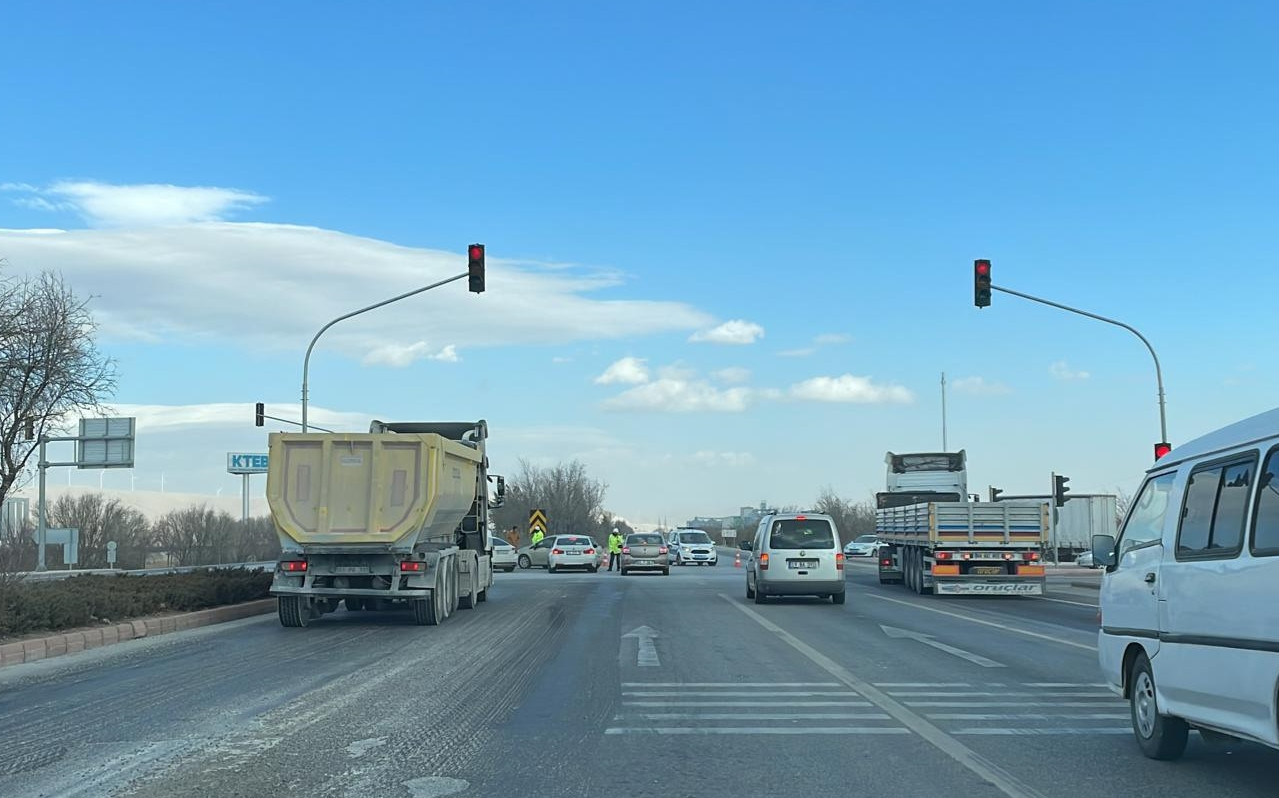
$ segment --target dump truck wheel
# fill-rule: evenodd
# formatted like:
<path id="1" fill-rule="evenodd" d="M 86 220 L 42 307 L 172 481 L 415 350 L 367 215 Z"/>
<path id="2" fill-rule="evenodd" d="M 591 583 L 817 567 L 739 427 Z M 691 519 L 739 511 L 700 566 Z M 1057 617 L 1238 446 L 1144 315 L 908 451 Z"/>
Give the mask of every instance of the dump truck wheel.
<path id="1" fill-rule="evenodd" d="M 279 621 L 282 626 L 293 628 L 307 627 L 310 618 L 310 608 L 306 606 L 302 597 L 294 596 L 282 596 L 277 599 Z"/>
<path id="2" fill-rule="evenodd" d="M 487 601 L 488 596 L 487 595 L 487 589 L 479 591 L 477 598 L 478 602 L 483 602 Z"/>
<path id="3" fill-rule="evenodd" d="M 474 609 L 477 602 L 476 596 L 474 593 L 462 596 L 459 597 L 459 605 L 461 609 Z"/>

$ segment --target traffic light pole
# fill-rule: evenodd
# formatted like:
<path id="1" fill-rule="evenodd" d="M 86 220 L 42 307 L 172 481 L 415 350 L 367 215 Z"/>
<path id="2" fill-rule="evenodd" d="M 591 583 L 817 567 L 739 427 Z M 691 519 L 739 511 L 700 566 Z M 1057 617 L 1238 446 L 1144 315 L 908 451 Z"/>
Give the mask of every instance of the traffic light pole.
<path id="1" fill-rule="evenodd" d="M 991 289 L 1104 322 L 1120 327 L 1129 331 L 1139 338 L 1151 354 L 1155 367 L 1157 383 L 1161 433 L 1160 441 L 1168 441 L 1166 423 L 1165 396 L 1160 363 L 1153 347 L 1147 339 L 1137 330 L 1131 326 L 1119 321 L 1093 313 L 996 285 L 992 285 Z"/>
<path id="2" fill-rule="evenodd" d="M 440 281 L 396 296 L 340 316 L 330 321 L 321 328 L 312 339 L 306 351 L 304 359 L 302 381 L 302 403 L 301 432 L 308 432 L 309 367 L 309 361 L 313 350 L 320 337 L 329 329 L 339 322 L 367 312 L 416 295 L 461 279 L 469 277 L 469 271 Z"/>

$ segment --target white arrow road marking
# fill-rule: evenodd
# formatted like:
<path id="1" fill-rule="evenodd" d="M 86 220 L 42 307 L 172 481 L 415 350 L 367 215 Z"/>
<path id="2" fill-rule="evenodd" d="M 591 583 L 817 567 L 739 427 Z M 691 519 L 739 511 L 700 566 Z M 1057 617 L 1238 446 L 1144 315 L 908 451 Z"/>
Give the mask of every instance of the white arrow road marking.
<path id="1" fill-rule="evenodd" d="M 1006 665 L 981 656 L 935 640 L 928 635 L 881 624 L 881 628 L 889 638 L 912 639 L 934 648 L 961 658 L 978 665 L 989 668 L 1002 668 Z"/>
<path id="2" fill-rule="evenodd" d="M 641 667 L 660 667 L 660 662 L 654 640 L 658 635 L 657 631 L 645 625 L 634 629 L 622 636 L 623 639 L 632 638 L 637 639 L 637 665 Z"/>

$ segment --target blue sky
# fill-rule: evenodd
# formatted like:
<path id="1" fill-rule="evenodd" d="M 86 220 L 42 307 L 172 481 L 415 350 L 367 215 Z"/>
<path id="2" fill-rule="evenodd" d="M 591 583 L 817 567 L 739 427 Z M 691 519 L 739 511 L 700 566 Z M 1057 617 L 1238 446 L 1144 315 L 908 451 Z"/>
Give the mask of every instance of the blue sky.
<path id="1" fill-rule="evenodd" d="M 1279 194 L 1276 9 L 1272 3 L 755 3 L 717 4 L 237 3 L 204 4 L 25 2 L 7 8 L 7 56 L 0 70 L 0 253 L 15 272 L 56 267 L 95 301 L 105 349 L 121 363 L 119 406 L 140 415 L 138 486 L 234 491 L 237 482 L 222 472 L 227 449 L 261 450 L 265 437 L 248 422 L 254 400 L 284 411 L 298 400 L 302 353 L 311 334 L 331 316 L 463 269 L 464 245 L 483 240 L 491 260 L 488 292 L 478 297 L 455 285 L 338 327 L 320 343 L 312 368 L 312 406 L 348 429 L 369 418 L 488 418 L 498 467 L 579 457 L 610 484 L 609 506 L 638 521 L 734 512 L 742 503 L 808 503 L 823 484 L 860 499 L 882 484 L 883 453 L 940 447 L 940 372 L 949 378 L 949 444 L 968 449 L 973 490 L 1042 491 L 1052 470 L 1071 475 L 1076 492 L 1134 488 L 1158 435 L 1153 368 L 1141 343 L 1124 331 L 998 294 L 989 310 L 971 306 L 972 258 L 993 259 L 995 283 L 1117 317 L 1143 330 L 1162 357 L 1173 443 L 1274 406 L 1275 221 Z"/>

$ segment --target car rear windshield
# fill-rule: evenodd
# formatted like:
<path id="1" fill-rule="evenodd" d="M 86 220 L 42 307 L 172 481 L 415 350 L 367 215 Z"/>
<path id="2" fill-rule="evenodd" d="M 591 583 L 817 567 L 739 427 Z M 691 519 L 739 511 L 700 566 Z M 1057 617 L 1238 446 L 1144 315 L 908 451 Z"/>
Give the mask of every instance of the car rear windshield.
<path id="1" fill-rule="evenodd" d="M 783 519 L 774 521 L 771 527 L 769 545 L 771 549 L 817 549 L 834 547 L 834 536 L 829 522 L 823 519 Z"/>
<path id="2" fill-rule="evenodd" d="M 680 542 L 687 544 L 709 544 L 712 542 L 709 536 L 703 532 L 694 532 L 692 533 L 681 533 L 680 538 Z"/>
<path id="3" fill-rule="evenodd" d="M 590 546 L 591 542 L 590 539 L 582 537 L 562 537 L 557 540 L 558 545 L 565 546 Z"/>
<path id="4" fill-rule="evenodd" d="M 630 536 L 627 540 L 627 545 L 662 545 L 662 539 L 659 534 L 640 534 Z"/>

